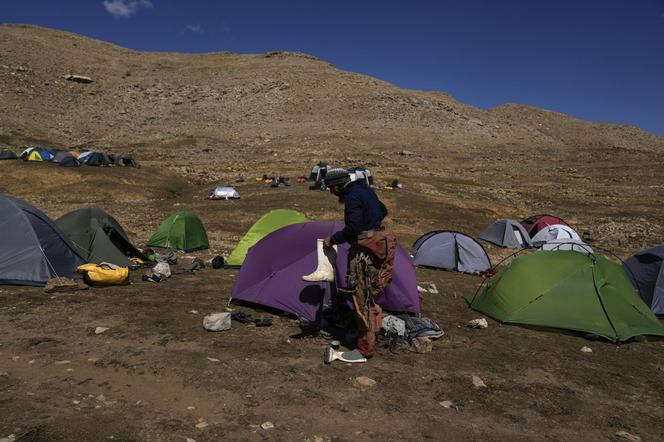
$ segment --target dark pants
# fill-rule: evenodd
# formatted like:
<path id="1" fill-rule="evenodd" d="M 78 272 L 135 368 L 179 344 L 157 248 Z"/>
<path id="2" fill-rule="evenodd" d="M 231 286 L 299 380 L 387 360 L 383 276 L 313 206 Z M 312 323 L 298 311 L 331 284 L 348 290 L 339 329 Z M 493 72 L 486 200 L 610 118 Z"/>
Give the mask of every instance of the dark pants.
<path id="1" fill-rule="evenodd" d="M 360 335 L 357 342 L 357 348 L 366 358 L 375 355 L 375 336 L 381 325 L 382 313 L 380 306 L 375 303 L 375 299 L 387 286 L 391 281 L 394 258 L 397 241 L 393 232 L 388 230 L 373 231 L 368 235 L 361 235 L 356 242 L 352 243 L 349 253 L 348 285 L 352 293 Z"/>

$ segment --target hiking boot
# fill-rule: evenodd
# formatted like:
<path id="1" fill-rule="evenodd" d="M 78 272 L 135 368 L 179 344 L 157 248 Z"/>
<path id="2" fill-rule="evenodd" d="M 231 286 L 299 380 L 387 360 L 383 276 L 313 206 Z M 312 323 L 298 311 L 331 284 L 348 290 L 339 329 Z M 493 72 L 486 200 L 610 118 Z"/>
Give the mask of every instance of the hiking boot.
<path id="1" fill-rule="evenodd" d="M 317 239 L 317 255 L 318 265 L 316 270 L 311 274 L 302 276 L 303 281 L 316 282 L 327 281 L 331 282 L 334 281 L 334 264 L 336 260 L 337 247 L 336 245 L 329 248 L 324 247 L 324 239 Z"/>

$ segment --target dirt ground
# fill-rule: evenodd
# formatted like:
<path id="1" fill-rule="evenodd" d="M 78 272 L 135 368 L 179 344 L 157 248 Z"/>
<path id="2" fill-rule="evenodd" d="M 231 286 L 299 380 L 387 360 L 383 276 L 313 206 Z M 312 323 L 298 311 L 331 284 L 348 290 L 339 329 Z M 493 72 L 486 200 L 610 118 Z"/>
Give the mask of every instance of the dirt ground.
<path id="1" fill-rule="evenodd" d="M 321 337 L 297 338 L 300 330 L 295 319 L 232 304 L 230 308 L 273 318 L 274 326 L 257 328 L 234 322 L 230 331 L 211 333 L 201 327 L 204 314 L 225 311 L 237 270 L 207 268 L 192 275 L 177 275 L 160 284 L 141 282 L 141 271 L 133 272 L 131 286 L 92 289 L 69 294 L 45 294 L 41 288 L 0 286 L 0 438 L 12 434 L 24 441 L 104 440 L 129 441 L 286 440 L 317 441 L 390 440 L 623 440 L 631 434 L 645 440 L 664 440 L 664 342 L 654 340 L 619 345 L 585 339 L 575 334 L 504 325 L 490 320 L 488 330 L 469 329 L 464 324 L 480 315 L 465 306 L 482 280 L 465 274 L 418 269 L 419 285 L 436 284 L 439 294 L 424 293 L 422 313 L 441 324 L 446 334 L 434 343 L 432 353 L 393 352 L 383 346 L 368 364 L 322 363 L 323 350 L 328 341 Z M 208 181 L 148 163 L 140 169 L 62 169 L 51 164 L 0 163 L 0 191 L 24 198 L 55 218 L 73 209 L 93 204 L 115 215 L 138 246 L 143 246 L 160 221 L 174 210 L 192 210 L 201 217 L 209 233 L 211 249 L 182 256 L 179 261 L 228 253 L 258 216 L 273 208 L 294 208 L 315 220 L 340 218 L 341 209 L 330 195 L 297 185 L 272 189 L 253 179 L 269 169 L 246 171 L 246 182 L 237 184 L 241 201 L 205 201 Z M 500 191 L 501 170 L 477 179 L 471 170 L 451 176 L 377 166 L 381 179 L 399 175 L 406 186 L 400 191 L 378 191 L 390 210 L 389 222 L 407 249 L 422 232 L 445 227 L 476 235 L 498 216 L 526 216 L 528 196 L 538 191 L 525 182 L 506 195 Z M 563 215 L 597 236 L 599 244 L 624 257 L 647 242 L 647 230 L 623 235 L 631 221 L 651 212 L 652 198 L 641 204 L 613 206 L 596 204 L 582 211 L 583 199 L 568 206 L 563 193 L 553 196 L 547 211 L 567 207 Z M 308 165 L 284 165 L 280 171 L 292 177 L 305 171 Z M 360 375 L 377 381 L 374 387 L 360 388 L 353 381 Z M 601 185 L 602 167 L 596 165 L 594 179 L 582 191 Z M 487 247 L 494 263 L 507 252 Z M 475 389 L 471 377 L 479 376 L 488 387 Z M 652 223 L 649 231 L 659 232 L 662 224 Z M 108 327 L 107 331 L 95 335 L 95 327 Z M 618 197 L 637 199 L 638 192 Z M 582 346 L 592 347 L 592 353 L 580 352 Z M 450 409 L 440 404 L 451 400 Z M 260 427 L 270 421 L 274 428 Z"/>

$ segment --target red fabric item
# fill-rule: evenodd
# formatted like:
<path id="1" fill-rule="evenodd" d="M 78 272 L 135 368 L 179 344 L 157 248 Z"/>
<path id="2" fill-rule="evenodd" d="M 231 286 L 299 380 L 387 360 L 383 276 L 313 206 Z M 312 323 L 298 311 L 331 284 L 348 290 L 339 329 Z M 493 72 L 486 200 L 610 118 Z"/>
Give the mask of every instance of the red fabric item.
<path id="1" fill-rule="evenodd" d="M 560 224 L 568 226 L 570 225 L 562 219 L 551 215 L 535 215 L 523 220 L 520 223 L 531 237 L 535 236 L 539 231 L 551 225 Z"/>

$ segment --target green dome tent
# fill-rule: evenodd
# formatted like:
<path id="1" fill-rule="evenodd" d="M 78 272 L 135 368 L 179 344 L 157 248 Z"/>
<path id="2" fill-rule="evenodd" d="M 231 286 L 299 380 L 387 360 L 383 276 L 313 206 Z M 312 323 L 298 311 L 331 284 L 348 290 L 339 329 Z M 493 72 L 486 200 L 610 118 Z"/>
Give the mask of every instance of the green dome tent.
<path id="1" fill-rule="evenodd" d="M 208 238 L 204 227 L 201 221 L 194 213 L 187 211 L 182 211 L 171 214 L 163 221 L 148 242 L 148 246 L 154 247 L 173 248 L 187 252 L 196 250 L 209 248 Z"/>
<path id="2" fill-rule="evenodd" d="M 100 209 L 92 208 L 84 208 L 67 213 L 56 221 L 56 225 L 64 232 L 74 245 L 79 253 L 89 262 L 98 263 L 106 262 L 125 267 L 130 265 L 129 257 L 135 257 L 144 260 L 148 260 L 136 247 L 132 245 L 122 227 L 115 218 Z"/>
<path id="3" fill-rule="evenodd" d="M 301 223 L 309 221 L 305 215 L 297 211 L 285 209 L 275 209 L 265 214 L 257 221 L 253 225 L 247 232 L 229 256 L 225 266 L 230 267 L 240 267 L 244 261 L 249 248 L 269 234 L 283 227 L 293 224 Z"/>
<path id="4" fill-rule="evenodd" d="M 664 336 L 664 328 L 638 295 L 621 266 L 597 255 L 580 253 L 573 251 L 542 251 L 517 257 L 490 279 L 470 303 L 471 308 L 503 322 L 566 329 L 595 334 L 616 342 L 625 341 L 638 335 L 655 335 Z"/>

